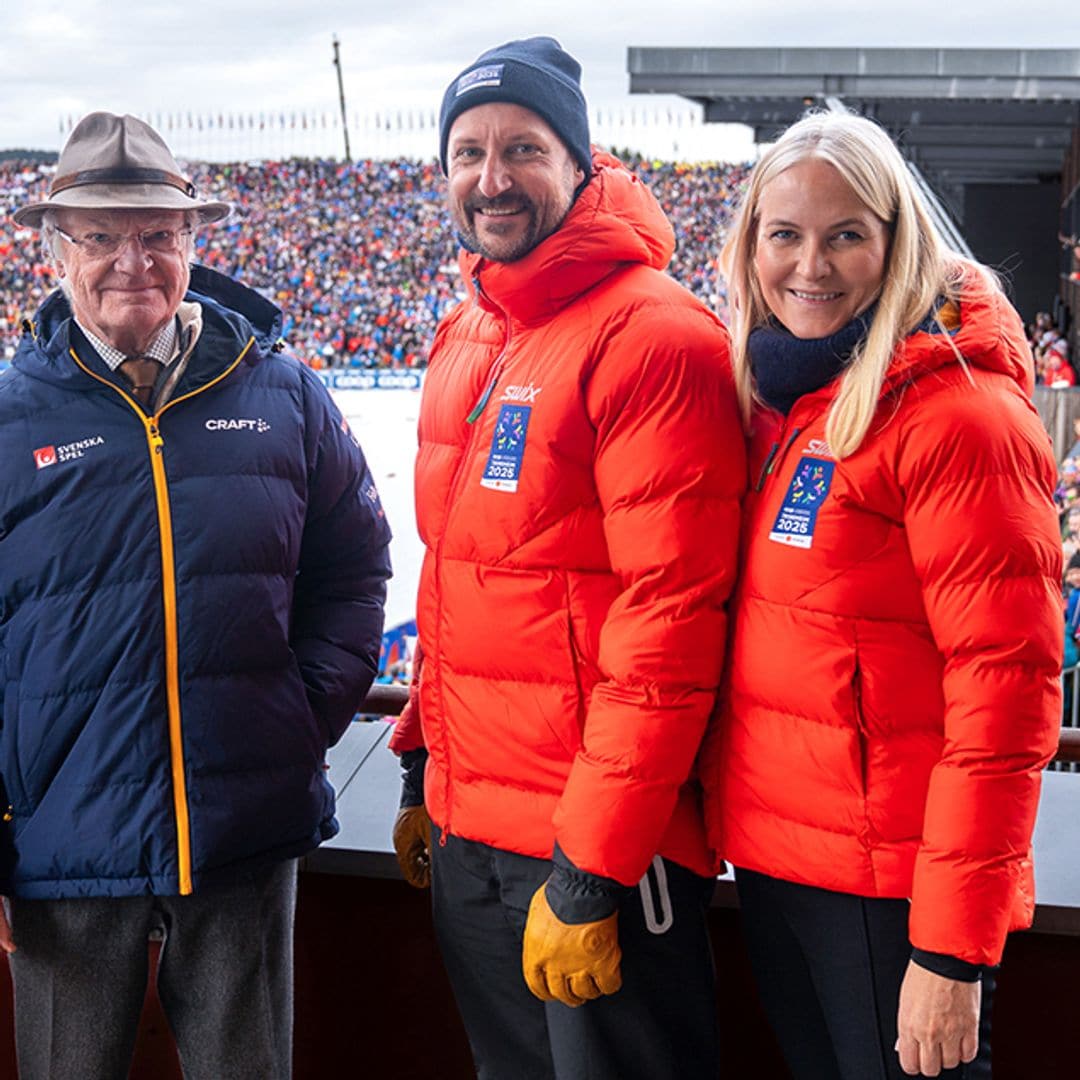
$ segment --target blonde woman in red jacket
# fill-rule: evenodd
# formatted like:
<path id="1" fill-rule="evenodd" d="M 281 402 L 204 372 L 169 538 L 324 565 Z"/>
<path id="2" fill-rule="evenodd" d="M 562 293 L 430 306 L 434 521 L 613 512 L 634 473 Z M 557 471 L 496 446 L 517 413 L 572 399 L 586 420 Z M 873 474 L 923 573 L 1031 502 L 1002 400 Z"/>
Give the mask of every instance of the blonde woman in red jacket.
<path id="1" fill-rule="evenodd" d="M 702 757 L 712 843 L 735 865 L 749 946 L 766 1008 L 797 1080 L 883 1080 L 907 1075 L 989 1077 L 989 1000 L 1007 932 L 1030 924 L 1034 901 L 1030 843 L 1043 768 L 1054 750 L 1060 714 L 1060 545 L 1051 497 L 1056 476 L 1049 442 L 1030 400 L 1032 370 L 1020 320 L 987 270 L 946 251 L 891 140 L 877 125 L 851 114 L 812 114 L 791 127 L 759 160 L 724 258 L 735 305 L 734 360 L 741 402 L 751 435 L 751 481 L 723 724 Z"/>

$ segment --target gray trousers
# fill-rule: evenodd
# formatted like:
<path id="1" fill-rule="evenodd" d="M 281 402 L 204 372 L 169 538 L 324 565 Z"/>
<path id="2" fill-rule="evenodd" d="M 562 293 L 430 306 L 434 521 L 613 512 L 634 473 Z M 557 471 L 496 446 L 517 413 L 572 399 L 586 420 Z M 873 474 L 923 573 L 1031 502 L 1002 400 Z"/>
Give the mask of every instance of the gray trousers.
<path id="1" fill-rule="evenodd" d="M 186 1080 L 288 1080 L 291 1074 L 293 994 L 293 927 L 296 893 L 296 860 L 290 860 L 263 870 L 242 883 L 203 890 L 191 896 L 9 900 L 9 911 L 17 950 L 9 957 L 15 996 L 16 1043 L 20 1080 L 127 1080 L 148 976 L 148 937 L 155 929 L 164 934 L 156 981 L 159 997 L 175 1039 Z"/>

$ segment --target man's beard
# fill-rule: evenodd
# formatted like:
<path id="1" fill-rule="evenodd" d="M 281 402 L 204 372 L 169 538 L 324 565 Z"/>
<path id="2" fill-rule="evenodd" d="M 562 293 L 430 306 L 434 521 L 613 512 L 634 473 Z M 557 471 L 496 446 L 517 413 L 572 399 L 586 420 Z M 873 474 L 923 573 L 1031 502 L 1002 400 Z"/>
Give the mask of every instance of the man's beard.
<path id="1" fill-rule="evenodd" d="M 532 201 L 521 195 L 503 195 L 490 199 L 473 196 L 453 214 L 457 230 L 465 246 L 492 261 L 501 262 L 514 262 L 524 257 L 555 229 L 542 233 L 538 209 Z M 518 233 L 514 239 L 494 237 L 488 242 L 482 241 L 474 224 L 479 210 L 517 208 L 528 214 L 528 221 L 525 228 Z"/>

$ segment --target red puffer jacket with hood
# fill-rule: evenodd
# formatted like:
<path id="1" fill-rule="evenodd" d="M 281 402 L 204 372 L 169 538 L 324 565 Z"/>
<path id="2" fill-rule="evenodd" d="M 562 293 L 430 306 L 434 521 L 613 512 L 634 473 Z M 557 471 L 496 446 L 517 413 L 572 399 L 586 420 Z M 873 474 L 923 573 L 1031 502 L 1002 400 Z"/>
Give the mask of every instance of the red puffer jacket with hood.
<path id="1" fill-rule="evenodd" d="M 555 840 L 580 869 L 633 885 L 658 852 L 704 875 L 715 869 L 705 842 L 699 786 L 690 777 L 719 681 L 746 466 L 730 371 L 728 337 L 716 317 L 662 271 L 673 252 L 672 230 L 650 192 L 614 159 L 598 153 L 591 179 L 559 229 L 518 262 L 495 263 L 465 252 L 459 262 L 470 295 L 439 327 L 423 392 L 416 477 L 418 525 L 427 550 L 419 589 L 418 624 L 425 655 L 419 710 L 428 759 L 424 794 L 431 819 L 445 831 L 523 854 L 550 858 Z"/>
<path id="2" fill-rule="evenodd" d="M 1008 929 L 1029 925 L 1034 908 L 1030 845 L 1043 767 L 1056 747 L 1061 705 L 1061 548 L 1052 498 L 1056 473 L 1048 438 L 1030 400 L 1033 364 L 1018 317 L 1001 294 L 973 276 L 960 303 L 960 324 L 953 334 L 915 331 L 895 354 L 870 433 L 855 454 L 836 462 L 823 432 L 836 383 L 798 400 L 785 421 L 765 409 L 756 417 L 751 456 L 752 492 L 746 510 L 743 565 L 729 651 L 730 691 L 720 730 L 702 755 L 711 838 L 734 864 L 794 882 L 870 897 L 911 897 L 910 938 L 915 947 L 983 964 L 999 962 Z M 952 346 L 967 360 L 970 379 Z"/>

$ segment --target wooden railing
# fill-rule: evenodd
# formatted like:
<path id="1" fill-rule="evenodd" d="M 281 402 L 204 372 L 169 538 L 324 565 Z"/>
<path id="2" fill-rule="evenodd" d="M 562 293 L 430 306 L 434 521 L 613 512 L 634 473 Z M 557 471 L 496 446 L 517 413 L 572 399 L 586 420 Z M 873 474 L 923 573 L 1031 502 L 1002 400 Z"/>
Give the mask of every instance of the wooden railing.
<path id="1" fill-rule="evenodd" d="M 396 685 L 374 684 L 365 698 L 359 710 L 361 714 L 370 715 L 395 716 L 401 712 L 408 698 L 408 690 L 406 686 Z M 1080 763 L 1080 727 L 1063 727 L 1060 734 L 1058 751 L 1055 760 L 1061 762 Z"/>
<path id="2" fill-rule="evenodd" d="M 1058 751 L 1055 760 L 1061 762 L 1080 763 L 1080 728 L 1062 728 L 1060 735 Z"/>
<path id="3" fill-rule="evenodd" d="M 400 714 L 408 699 L 408 687 L 400 684 L 376 684 L 372 685 L 364 699 L 358 711 L 362 715 L 396 716 Z"/>

